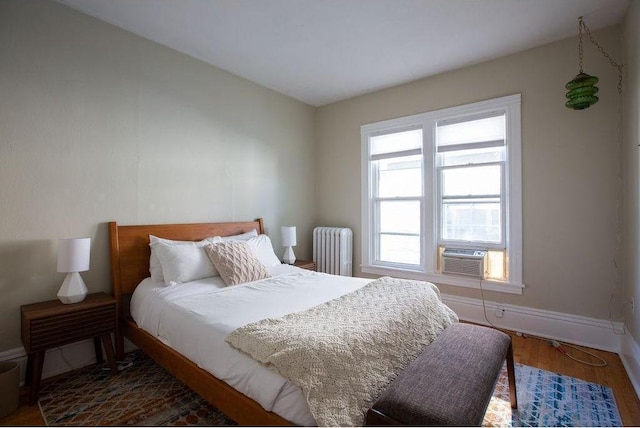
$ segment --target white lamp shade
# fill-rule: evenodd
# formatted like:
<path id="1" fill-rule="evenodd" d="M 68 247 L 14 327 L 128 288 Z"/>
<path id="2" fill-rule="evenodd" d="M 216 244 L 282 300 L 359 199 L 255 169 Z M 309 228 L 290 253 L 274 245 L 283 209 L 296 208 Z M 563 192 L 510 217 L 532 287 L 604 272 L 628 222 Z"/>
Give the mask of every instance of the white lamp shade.
<path id="1" fill-rule="evenodd" d="M 60 239 L 58 248 L 57 267 L 57 272 L 83 272 L 89 270 L 90 266 L 90 250 L 91 238 L 74 238 L 72 239 Z"/>
<path id="2" fill-rule="evenodd" d="M 296 233 L 296 226 L 291 227 L 289 226 L 282 226 L 281 229 L 282 245 L 286 247 L 293 246 L 297 246 Z"/>

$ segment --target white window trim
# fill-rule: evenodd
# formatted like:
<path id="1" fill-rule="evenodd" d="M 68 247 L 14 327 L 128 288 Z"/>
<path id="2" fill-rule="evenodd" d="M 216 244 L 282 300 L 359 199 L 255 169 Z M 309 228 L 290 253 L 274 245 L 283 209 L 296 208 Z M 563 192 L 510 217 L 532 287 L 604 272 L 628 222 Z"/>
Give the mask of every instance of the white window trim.
<path id="1" fill-rule="evenodd" d="M 361 269 L 363 273 L 394 276 L 429 281 L 441 284 L 483 289 L 520 295 L 525 286 L 523 282 L 522 241 L 522 200 L 521 125 L 520 114 L 521 94 L 508 96 L 430 112 L 372 123 L 361 126 L 361 174 L 362 192 L 361 196 L 362 256 Z M 431 238 L 421 240 L 422 263 L 415 270 L 401 269 L 389 266 L 374 265 L 370 262 L 373 258 L 371 240 L 371 227 L 373 223 L 373 206 L 369 144 L 369 137 L 374 133 L 392 132 L 414 126 L 421 126 L 424 131 L 425 147 L 434 145 L 435 123 L 440 120 L 492 112 L 492 110 L 503 110 L 507 116 L 506 138 L 507 142 L 504 186 L 507 186 L 505 193 L 506 204 L 509 208 L 509 219 L 506 230 L 508 281 L 484 280 L 439 274 L 435 270 L 435 251 L 437 251 L 437 228 L 434 196 L 438 191 L 433 172 L 436 168 L 435 157 L 435 150 L 423 150 L 423 172 L 425 176 L 424 194 L 431 197 L 424 197 L 425 205 L 421 234 Z M 511 188 L 521 190 L 511 192 Z"/>

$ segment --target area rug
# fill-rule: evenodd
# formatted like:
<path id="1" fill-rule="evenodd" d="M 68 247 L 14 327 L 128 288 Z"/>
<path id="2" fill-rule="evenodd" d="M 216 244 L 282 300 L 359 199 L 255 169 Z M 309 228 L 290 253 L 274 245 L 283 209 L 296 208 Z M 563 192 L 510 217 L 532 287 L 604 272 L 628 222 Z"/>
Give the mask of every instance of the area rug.
<path id="1" fill-rule="evenodd" d="M 510 407 L 508 381 L 506 374 L 506 365 L 503 369 L 484 418 L 483 426 L 510 427 L 540 427 L 545 426 L 566 427 L 589 426 L 623 426 L 614 397 L 612 389 L 606 386 L 593 383 L 524 365 L 515 364 L 518 409 L 513 411 Z"/>
<path id="2" fill-rule="evenodd" d="M 236 424 L 140 351 L 127 354 L 126 360 L 119 365 L 120 371 L 117 376 L 112 376 L 108 367 L 90 367 L 42 382 L 39 405 L 45 422 L 49 426 L 220 426 Z"/>
<path id="3" fill-rule="evenodd" d="M 128 425 L 149 426 L 214 426 L 235 425 L 235 423 L 201 398 L 145 355 L 139 351 L 128 355 L 126 360 L 120 366 L 121 372 L 113 377 L 107 367 L 88 368 L 42 382 L 39 405 L 46 424 L 50 426 L 124 426 Z M 611 388 L 527 366 L 516 364 L 517 390 L 519 409 L 512 412 L 509 402 L 508 383 L 504 367 L 484 419 L 483 426 L 522 427 L 537 426 L 622 426 Z"/>

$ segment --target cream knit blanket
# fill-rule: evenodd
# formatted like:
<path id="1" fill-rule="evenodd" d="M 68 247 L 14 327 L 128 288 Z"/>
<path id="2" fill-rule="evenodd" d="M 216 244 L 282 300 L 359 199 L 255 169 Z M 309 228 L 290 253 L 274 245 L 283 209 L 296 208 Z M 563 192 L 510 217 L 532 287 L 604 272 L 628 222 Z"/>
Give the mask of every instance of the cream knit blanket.
<path id="1" fill-rule="evenodd" d="M 458 320 L 456 314 L 442 302 L 437 287 L 431 283 L 383 277 L 356 291 L 307 310 L 275 319 L 265 319 L 236 329 L 226 338 L 227 342 L 289 379 L 303 390 L 311 412 L 319 426 L 362 426 L 366 411 L 392 380 L 445 328 Z"/>

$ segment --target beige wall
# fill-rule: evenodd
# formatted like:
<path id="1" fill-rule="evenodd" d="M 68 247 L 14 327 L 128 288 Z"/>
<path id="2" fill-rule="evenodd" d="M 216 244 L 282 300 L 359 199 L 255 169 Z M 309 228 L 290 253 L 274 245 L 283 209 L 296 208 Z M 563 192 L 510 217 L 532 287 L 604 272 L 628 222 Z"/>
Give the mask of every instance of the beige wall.
<path id="1" fill-rule="evenodd" d="M 445 108 L 517 93 L 522 95 L 523 205 L 524 292 L 522 296 L 486 293 L 487 298 L 501 302 L 604 319 L 608 318 L 608 302 L 614 286 L 619 281 L 613 260 L 619 261 L 619 213 L 617 208 L 620 196 L 618 117 L 617 71 L 590 45 L 585 45 L 585 71 L 600 77 L 600 102 L 583 112 L 565 108 L 565 83 L 577 75 L 577 37 L 567 40 L 411 83 L 322 107 L 316 115 L 318 172 L 318 222 L 325 225 L 347 226 L 354 229 L 355 247 L 354 271 L 360 273 L 361 253 L 360 125 L 367 123 Z M 595 33 L 598 40 L 614 58 L 620 58 L 620 28 L 614 27 Z M 442 292 L 479 298 L 479 290 L 442 286 Z"/>
<path id="2" fill-rule="evenodd" d="M 91 270 L 82 274 L 90 292 L 111 290 L 106 222 L 114 220 L 127 224 L 243 220 L 263 216 L 277 252 L 281 251 L 279 225 L 296 225 L 299 229 L 296 255 L 309 258 L 315 211 L 313 150 L 315 109 L 164 47 L 87 16 L 49 0 L 1 0 L 0 5 L 0 351 L 20 346 L 20 305 L 54 298 L 65 274 L 56 273 L 56 248 L 59 237 L 92 237 Z"/>
<path id="3" fill-rule="evenodd" d="M 625 306 L 625 323 L 634 338 L 640 338 L 640 306 L 640 255 L 639 251 L 640 241 L 640 195 L 639 178 L 640 156 L 640 133 L 639 129 L 640 115 L 640 2 L 636 1 L 630 3 L 623 27 L 623 40 L 625 72 L 624 105 L 624 122 L 623 133 L 624 137 L 623 154 L 623 252 L 624 256 L 623 265 L 623 286 L 626 300 L 634 299 L 636 307 L 633 313 L 630 306 Z"/>

